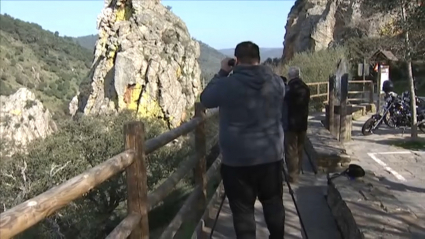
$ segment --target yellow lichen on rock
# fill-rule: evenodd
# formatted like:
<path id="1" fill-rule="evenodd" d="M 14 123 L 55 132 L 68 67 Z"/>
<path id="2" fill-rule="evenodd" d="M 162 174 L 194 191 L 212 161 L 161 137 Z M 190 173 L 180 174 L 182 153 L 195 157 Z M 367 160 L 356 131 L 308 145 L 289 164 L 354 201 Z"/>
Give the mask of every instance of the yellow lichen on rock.
<path id="1" fill-rule="evenodd" d="M 108 54 L 107 58 L 110 60 L 112 59 L 112 63 L 114 58 L 115 57 L 116 51 L 117 50 L 111 50 Z"/>
<path id="2" fill-rule="evenodd" d="M 132 8 L 128 5 L 130 4 L 126 4 L 118 7 L 116 11 L 116 22 L 122 21 L 126 21 L 129 20 L 132 15 Z"/>
<path id="3" fill-rule="evenodd" d="M 118 95 L 118 108 L 119 110 L 126 109 L 127 105 L 127 104 L 124 99 L 124 96 L 122 96 Z"/>
<path id="4" fill-rule="evenodd" d="M 17 109 L 10 111 L 11 114 L 17 116 L 18 116 L 22 114 L 21 110 Z"/>
<path id="5" fill-rule="evenodd" d="M 149 93 L 146 89 L 146 92 L 143 92 L 139 102 L 138 103 L 137 116 L 141 117 L 152 118 L 163 118 L 163 114 L 160 106 L 158 102 L 153 99 L 149 98 Z"/>
<path id="6" fill-rule="evenodd" d="M 176 72 L 177 79 L 178 77 L 179 79 L 182 75 L 181 67 L 179 65 Z"/>
<path id="7" fill-rule="evenodd" d="M 127 109 L 135 111 L 138 109 L 138 100 L 140 96 L 142 90 L 142 86 L 141 85 L 136 83 L 132 88 L 130 93 L 129 96 L 129 100 L 127 103 Z"/>
<path id="8" fill-rule="evenodd" d="M 128 86 L 125 91 L 124 96 L 120 97 L 119 95 L 118 104 L 120 110 L 126 109 L 137 112 L 137 117 L 142 117 L 153 118 L 151 117 L 159 118 L 163 117 L 163 114 L 161 108 L 157 102 L 149 97 L 149 91 L 142 92 L 142 86 L 136 82 L 136 84 Z"/>

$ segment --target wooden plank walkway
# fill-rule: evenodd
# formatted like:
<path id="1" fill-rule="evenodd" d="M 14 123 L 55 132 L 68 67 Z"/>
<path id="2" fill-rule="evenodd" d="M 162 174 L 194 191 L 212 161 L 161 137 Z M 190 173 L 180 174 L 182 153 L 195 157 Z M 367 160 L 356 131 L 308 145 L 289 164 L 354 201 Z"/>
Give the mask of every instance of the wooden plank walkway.
<path id="1" fill-rule="evenodd" d="M 326 179 L 325 175 L 315 176 L 306 155 L 304 161 L 304 173 L 300 177 L 300 182 L 296 185 L 291 185 L 295 195 L 302 219 L 306 227 L 307 234 L 309 239 L 341 239 L 340 235 L 334 220 L 328 207 L 325 199 L 326 183 Z M 285 183 L 283 196 L 286 215 L 285 226 L 285 239 L 301 239 L 306 238 L 301 228 L 300 221 L 286 183 Z M 226 199 L 222 209 L 212 238 L 217 239 L 236 238 L 234 230 L 231 212 L 227 199 Z M 261 203 L 257 200 L 255 207 L 255 216 L 257 224 L 257 238 L 265 239 L 269 237 L 269 233 L 264 220 Z"/>

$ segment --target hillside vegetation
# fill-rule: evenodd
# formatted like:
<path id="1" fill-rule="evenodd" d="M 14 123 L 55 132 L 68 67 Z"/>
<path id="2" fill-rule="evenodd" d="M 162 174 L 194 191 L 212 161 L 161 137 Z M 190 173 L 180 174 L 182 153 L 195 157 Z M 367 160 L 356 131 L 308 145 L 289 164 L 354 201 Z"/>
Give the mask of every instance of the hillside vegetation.
<path id="1" fill-rule="evenodd" d="M 34 23 L 25 22 L 5 14 L 0 16 L 0 95 L 9 95 L 15 92 L 19 88 L 23 86 L 33 91 L 36 95 L 49 110 L 54 113 L 55 118 L 65 115 L 69 102 L 76 93 L 80 82 L 86 77 L 91 65 L 92 57 L 92 53 L 79 45 L 70 37 L 60 37 L 58 32 L 53 33 L 42 29 L 42 27 Z"/>

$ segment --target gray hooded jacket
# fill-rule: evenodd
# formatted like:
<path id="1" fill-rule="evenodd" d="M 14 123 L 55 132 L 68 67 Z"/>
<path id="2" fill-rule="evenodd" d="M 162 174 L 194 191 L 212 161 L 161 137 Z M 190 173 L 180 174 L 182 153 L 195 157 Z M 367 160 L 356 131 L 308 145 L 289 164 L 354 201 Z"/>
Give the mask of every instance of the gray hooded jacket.
<path id="1" fill-rule="evenodd" d="M 282 125 L 282 110 L 285 91 L 285 87 L 280 77 L 274 74 L 268 66 L 257 65 L 255 66 L 236 66 L 233 71 L 233 74 L 227 77 L 226 73 L 221 71 L 212 79 L 201 94 L 200 98 L 203 105 L 208 108 L 212 108 L 219 107 L 219 143 L 223 159 L 223 164 L 230 166 L 250 166 L 275 162 L 281 160 L 283 155 L 283 145 L 284 135 Z"/>

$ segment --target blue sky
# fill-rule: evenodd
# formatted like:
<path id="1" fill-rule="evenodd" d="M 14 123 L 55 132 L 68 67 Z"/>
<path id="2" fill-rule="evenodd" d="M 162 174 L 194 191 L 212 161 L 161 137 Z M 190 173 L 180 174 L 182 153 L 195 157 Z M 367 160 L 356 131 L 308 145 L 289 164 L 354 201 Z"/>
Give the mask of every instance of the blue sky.
<path id="1" fill-rule="evenodd" d="M 287 16 L 294 1 L 207 1 L 200 0 L 194 1 L 162 0 L 162 4 L 171 6 L 173 12 L 185 21 L 191 35 L 217 49 L 232 48 L 241 41 L 250 40 L 255 42 L 262 47 L 282 47 Z M 72 37 L 96 34 L 96 19 L 103 6 L 103 0 L 89 1 L 43 1 L 1 0 L 1 13 L 5 13 L 25 21 L 34 22 L 51 31 L 58 31 L 61 35 L 74 36 Z"/>

